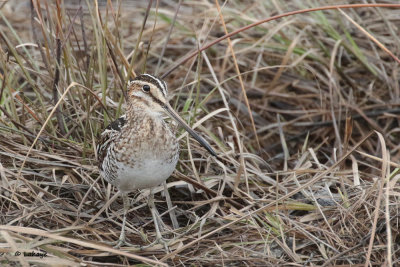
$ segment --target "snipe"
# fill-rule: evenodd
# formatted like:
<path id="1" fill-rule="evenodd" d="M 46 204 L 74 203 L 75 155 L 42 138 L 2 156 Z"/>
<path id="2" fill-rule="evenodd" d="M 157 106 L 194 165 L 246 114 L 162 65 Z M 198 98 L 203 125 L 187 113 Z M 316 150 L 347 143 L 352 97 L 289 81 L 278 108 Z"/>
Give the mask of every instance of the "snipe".
<path id="1" fill-rule="evenodd" d="M 150 194 L 148 203 L 155 225 L 157 242 L 163 240 L 159 228 L 152 188 L 162 183 L 171 175 L 175 168 L 179 157 L 179 144 L 174 134 L 161 116 L 166 112 L 175 120 L 215 157 L 216 154 L 209 144 L 185 123 L 183 119 L 172 109 L 168 102 L 167 84 L 162 80 L 149 74 L 143 74 L 129 81 L 126 114 L 114 121 L 105 129 L 97 146 L 98 162 L 101 176 L 108 182 L 117 187 L 123 196 L 124 214 L 120 237 L 115 247 L 118 247 L 126 243 L 125 238 L 125 225 L 127 212 L 130 206 L 127 193 L 139 189 L 150 188 Z"/>

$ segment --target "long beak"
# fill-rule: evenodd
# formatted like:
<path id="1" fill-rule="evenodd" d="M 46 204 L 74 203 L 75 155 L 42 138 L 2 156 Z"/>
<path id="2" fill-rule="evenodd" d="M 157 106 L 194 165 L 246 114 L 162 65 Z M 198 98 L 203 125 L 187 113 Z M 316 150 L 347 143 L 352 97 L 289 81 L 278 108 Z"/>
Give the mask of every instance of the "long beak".
<path id="1" fill-rule="evenodd" d="M 170 103 L 166 103 L 164 107 L 165 109 L 173 119 L 177 121 L 182 127 L 200 143 L 203 147 L 207 149 L 209 153 L 216 157 L 218 157 L 217 155 L 210 145 L 189 126 L 173 109 L 169 104 Z"/>

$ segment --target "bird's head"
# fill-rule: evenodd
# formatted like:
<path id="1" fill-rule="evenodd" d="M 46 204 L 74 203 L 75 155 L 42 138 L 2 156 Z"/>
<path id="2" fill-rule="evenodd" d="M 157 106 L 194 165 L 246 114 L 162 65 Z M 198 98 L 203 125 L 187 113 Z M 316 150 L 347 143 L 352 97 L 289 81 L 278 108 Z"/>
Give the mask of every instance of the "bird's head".
<path id="1" fill-rule="evenodd" d="M 128 100 L 129 104 L 139 105 L 143 106 L 151 112 L 161 113 L 165 110 L 165 106 L 168 105 L 168 100 L 167 98 L 168 92 L 166 83 L 162 80 L 158 78 L 148 74 L 143 74 L 137 76 L 129 82 L 128 87 Z"/>
<path id="2" fill-rule="evenodd" d="M 168 91 L 166 83 L 162 80 L 158 78 L 148 74 L 139 75 L 129 82 L 128 87 L 128 103 L 131 107 L 135 106 L 140 106 L 146 110 L 151 113 L 155 113 L 159 115 L 164 112 L 165 112 L 176 121 L 190 134 L 204 147 L 209 151 L 212 155 L 217 156 L 216 154 L 209 144 L 190 127 L 173 109 L 170 105 L 168 101 Z"/>

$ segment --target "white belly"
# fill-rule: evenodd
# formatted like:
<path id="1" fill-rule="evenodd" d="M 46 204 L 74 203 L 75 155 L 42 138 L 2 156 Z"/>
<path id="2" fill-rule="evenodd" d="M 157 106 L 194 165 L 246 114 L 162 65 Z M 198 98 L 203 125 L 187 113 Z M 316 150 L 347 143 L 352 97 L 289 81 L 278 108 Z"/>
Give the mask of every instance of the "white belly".
<path id="1" fill-rule="evenodd" d="M 146 160 L 137 166 L 133 168 L 122 164 L 118 166 L 118 177 L 115 183 L 120 191 L 125 192 L 129 192 L 138 189 L 149 188 L 160 185 L 163 182 L 171 175 L 175 168 L 177 163 L 178 158 L 169 163 L 161 160 L 150 159 Z"/>

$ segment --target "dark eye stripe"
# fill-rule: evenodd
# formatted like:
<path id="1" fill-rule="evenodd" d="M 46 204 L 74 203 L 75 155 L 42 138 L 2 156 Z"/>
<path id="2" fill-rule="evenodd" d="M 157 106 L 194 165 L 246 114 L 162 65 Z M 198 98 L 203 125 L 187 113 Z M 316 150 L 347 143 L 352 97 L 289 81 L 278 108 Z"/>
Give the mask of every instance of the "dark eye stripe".
<path id="1" fill-rule="evenodd" d="M 151 93 L 147 94 L 150 95 L 153 100 L 153 102 L 157 103 L 158 104 L 163 108 L 165 107 L 165 104 L 157 98 Z"/>
<path id="2" fill-rule="evenodd" d="M 167 97 L 167 92 L 168 94 L 166 83 L 162 80 L 149 74 L 143 74 L 138 76 L 133 80 L 136 80 L 145 81 L 154 84 L 160 91 L 164 96 L 165 97 Z"/>

